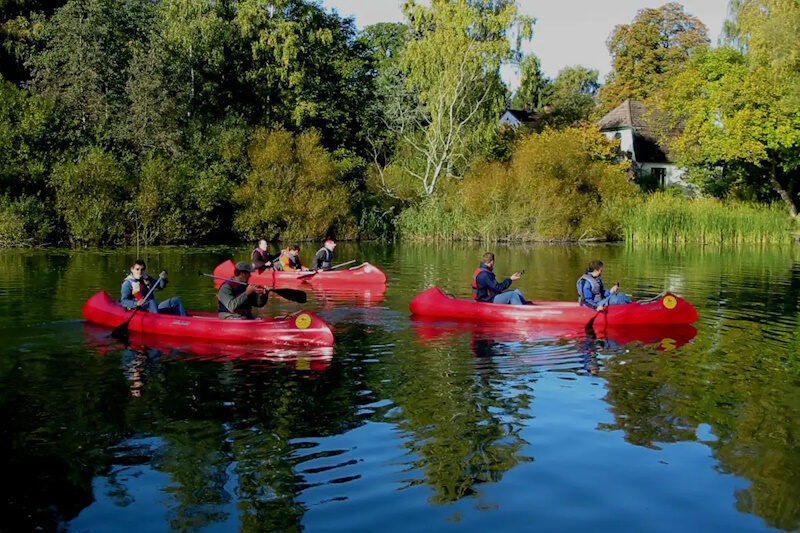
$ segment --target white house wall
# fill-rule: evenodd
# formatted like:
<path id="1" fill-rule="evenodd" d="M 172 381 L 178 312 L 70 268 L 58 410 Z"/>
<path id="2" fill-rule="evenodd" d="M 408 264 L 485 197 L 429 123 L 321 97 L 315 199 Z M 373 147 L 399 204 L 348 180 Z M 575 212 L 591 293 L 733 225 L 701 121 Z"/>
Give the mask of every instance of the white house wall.
<path id="1" fill-rule="evenodd" d="M 648 174 L 655 168 L 661 168 L 665 169 L 665 185 L 677 185 L 683 187 L 688 187 L 688 184 L 681 179 L 685 174 L 686 170 L 670 163 L 641 163 L 640 167 L 642 174 Z"/>
<path id="2" fill-rule="evenodd" d="M 633 131 L 630 129 L 624 129 L 620 130 L 603 131 L 602 133 L 609 139 L 612 140 L 619 134 L 620 149 L 623 154 L 627 152 L 630 153 L 630 157 L 635 161 L 635 156 L 633 144 Z"/>
<path id="3" fill-rule="evenodd" d="M 521 125 L 520 121 L 515 118 L 510 112 L 506 112 L 500 117 L 499 124 L 502 125 L 507 124 L 515 128 Z"/>

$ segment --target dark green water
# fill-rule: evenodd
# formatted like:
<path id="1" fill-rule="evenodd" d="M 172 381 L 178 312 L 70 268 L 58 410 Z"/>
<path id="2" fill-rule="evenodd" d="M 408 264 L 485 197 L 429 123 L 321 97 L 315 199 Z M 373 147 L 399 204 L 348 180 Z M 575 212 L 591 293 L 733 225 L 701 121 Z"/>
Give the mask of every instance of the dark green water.
<path id="1" fill-rule="evenodd" d="M 342 246 L 337 249 L 338 259 L 366 259 L 384 268 L 390 280 L 385 295 L 320 294 L 308 304 L 334 326 L 337 341 L 333 353 L 271 351 L 240 358 L 175 350 L 154 340 L 152 346 L 127 348 L 86 327 L 80 318 L 81 303 L 101 288 L 115 295 L 135 252 L 3 251 L 0 256 L 0 493 L 0 530 L 61 529 L 74 531 L 253 530 L 538 530 L 729 531 L 800 528 L 800 249 L 627 249 L 621 246 L 497 248 L 499 273 L 525 267 L 528 273 L 517 285 L 528 297 L 573 300 L 575 280 L 595 255 L 606 260 L 606 282 L 621 281 L 624 291 L 645 298 L 670 289 L 690 300 L 701 314 L 695 331 L 638 332 L 597 338 L 542 330 L 496 332 L 465 324 L 430 324 L 410 319 L 406 304 L 415 293 L 434 283 L 464 296 L 481 249 L 473 246 Z M 195 275 L 232 254 L 244 259 L 248 250 L 160 248 L 147 253 L 149 271 L 169 270 L 171 285 L 159 298 L 180 295 L 189 309 L 212 309 L 214 294 L 211 284 Z M 296 310 L 294 304 L 270 301 L 271 314 Z"/>

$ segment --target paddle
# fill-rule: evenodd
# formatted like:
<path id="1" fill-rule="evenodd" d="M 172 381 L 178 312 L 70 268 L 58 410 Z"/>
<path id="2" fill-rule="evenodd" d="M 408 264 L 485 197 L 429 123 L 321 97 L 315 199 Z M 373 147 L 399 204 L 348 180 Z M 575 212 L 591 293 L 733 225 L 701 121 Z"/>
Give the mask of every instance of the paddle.
<path id="1" fill-rule="evenodd" d="M 128 337 L 129 329 L 129 324 L 141 307 L 140 306 L 136 306 L 127 321 L 118 326 L 112 331 L 111 336 L 125 341 Z M 146 302 L 157 287 L 161 284 L 162 280 L 160 274 L 157 280 L 144 298 L 144 302 Z"/>
<path id="2" fill-rule="evenodd" d="M 358 260 L 352 260 L 347 262 L 341 263 L 331 267 L 328 271 L 335 270 L 342 267 L 356 262 Z M 297 279 L 304 279 L 312 276 L 318 273 L 317 271 L 311 271 L 311 272 L 303 274 L 297 277 Z"/>
<path id="3" fill-rule="evenodd" d="M 253 286 L 265 288 L 264 289 L 269 292 L 273 292 L 285 299 L 291 301 L 298 303 L 306 303 L 307 299 L 307 295 L 304 291 L 300 290 L 285 288 L 270 288 L 259 285 L 255 285 Z M 205 273 L 198 271 L 198 275 L 220 280 L 233 282 L 242 285 L 253 285 L 249 283 L 230 278 L 226 278 Z"/>

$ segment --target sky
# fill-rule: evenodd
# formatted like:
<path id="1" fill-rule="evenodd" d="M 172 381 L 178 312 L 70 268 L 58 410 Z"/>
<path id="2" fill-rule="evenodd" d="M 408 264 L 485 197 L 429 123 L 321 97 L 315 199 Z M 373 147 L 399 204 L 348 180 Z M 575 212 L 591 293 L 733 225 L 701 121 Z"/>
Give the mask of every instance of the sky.
<path id="1" fill-rule="evenodd" d="M 630 23 L 639 9 L 659 7 L 669 0 L 517 0 L 520 11 L 537 19 L 532 40 L 524 45 L 524 52 L 533 52 L 540 58 L 542 69 L 547 76 L 554 78 L 563 67 L 581 65 L 599 70 L 601 82 L 611 69 L 611 61 L 605 42 L 616 25 Z M 329 9 L 334 9 L 342 16 L 353 16 L 359 29 L 378 22 L 395 22 L 403 20 L 401 9 L 402 0 L 323 0 L 322 5 Z M 684 0 L 685 11 L 701 20 L 707 27 L 712 43 L 716 44 L 728 11 L 728 0 Z M 518 86 L 519 75 L 513 67 L 507 65 L 500 71 L 512 90 Z"/>

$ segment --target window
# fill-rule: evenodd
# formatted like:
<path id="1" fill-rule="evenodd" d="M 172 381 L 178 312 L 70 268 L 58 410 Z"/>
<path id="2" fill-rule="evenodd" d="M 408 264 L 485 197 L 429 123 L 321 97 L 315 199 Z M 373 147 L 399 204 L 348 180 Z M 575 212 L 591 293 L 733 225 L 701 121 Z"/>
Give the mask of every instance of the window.
<path id="1" fill-rule="evenodd" d="M 655 182 L 663 189 L 666 185 L 666 169 L 662 167 L 654 167 L 651 171 Z"/>

